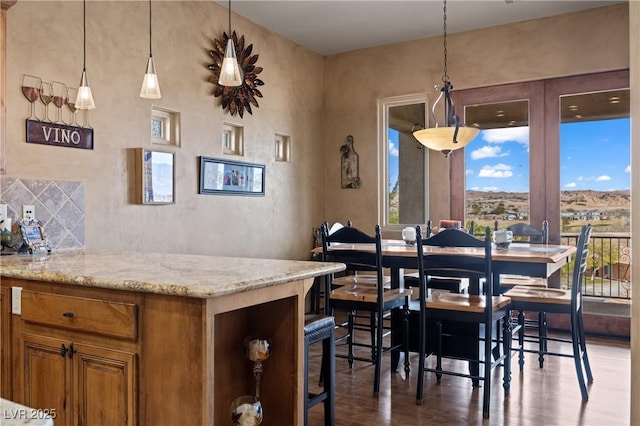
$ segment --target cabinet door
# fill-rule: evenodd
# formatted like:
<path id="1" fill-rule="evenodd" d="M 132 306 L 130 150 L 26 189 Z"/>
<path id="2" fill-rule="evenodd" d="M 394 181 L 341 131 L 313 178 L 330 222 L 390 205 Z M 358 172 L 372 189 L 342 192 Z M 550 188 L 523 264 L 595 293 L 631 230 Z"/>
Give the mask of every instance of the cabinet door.
<path id="1" fill-rule="evenodd" d="M 55 426 L 69 426 L 71 422 L 71 416 L 69 410 L 72 406 L 71 399 L 70 363 L 67 357 L 69 342 L 61 340 L 23 333 L 20 333 L 20 347 L 18 351 L 18 362 L 16 368 L 16 397 L 23 399 L 16 401 L 30 407 L 42 409 L 55 414 Z"/>
<path id="2" fill-rule="evenodd" d="M 92 426 L 135 425 L 137 421 L 136 396 L 137 387 L 136 354 L 117 351 L 86 345 L 74 344 L 74 351 L 72 359 L 74 383 L 74 392 L 76 400 L 76 426 Z"/>

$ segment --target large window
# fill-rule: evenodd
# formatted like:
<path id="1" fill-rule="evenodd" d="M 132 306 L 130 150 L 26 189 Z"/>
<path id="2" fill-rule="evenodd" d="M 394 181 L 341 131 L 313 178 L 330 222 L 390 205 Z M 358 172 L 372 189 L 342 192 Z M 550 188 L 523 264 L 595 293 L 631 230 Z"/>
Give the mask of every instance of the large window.
<path id="1" fill-rule="evenodd" d="M 421 224 L 426 223 L 429 210 L 428 177 L 428 149 L 422 148 L 412 135 L 412 129 L 419 127 L 426 127 L 426 94 L 381 99 L 379 103 L 380 129 L 380 157 L 384 165 L 380 186 L 385 189 L 382 199 L 383 224 L 388 227 Z"/>

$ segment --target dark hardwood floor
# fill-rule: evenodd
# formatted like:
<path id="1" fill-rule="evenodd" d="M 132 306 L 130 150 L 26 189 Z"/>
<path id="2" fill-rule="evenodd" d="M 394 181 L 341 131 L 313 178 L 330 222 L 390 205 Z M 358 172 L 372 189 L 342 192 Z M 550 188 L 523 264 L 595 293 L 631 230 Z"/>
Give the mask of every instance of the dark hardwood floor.
<path id="1" fill-rule="evenodd" d="M 381 391 L 378 398 L 372 397 L 373 381 L 373 364 L 356 361 L 352 370 L 345 359 L 337 357 L 336 426 L 404 425 L 556 425 L 628 425 L 630 408 L 630 346 L 628 341 L 614 339 L 588 338 L 588 348 L 594 379 L 589 388 L 590 398 L 588 402 L 582 402 L 572 358 L 547 357 L 543 369 L 539 369 L 536 354 L 526 354 L 524 373 L 519 373 L 517 356 L 512 358 L 512 380 L 510 394 L 505 398 L 502 387 L 502 367 L 493 370 L 491 416 L 488 420 L 482 418 L 482 388 L 473 389 L 469 379 L 444 375 L 441 385 L 437 385 L 434 373 L 426 373 L 424 405 L 415 405 L 417 362 L 417 354 L 410 354 L 412 370 L 408 378 L 403 373 L 390 373 L 390 353 L 384 354 Z M 310 385 L 317 384 L 320 358 L 319 345 L 313 345 L 310 363 Z M 310 411 L 310 426 L 323 426 L 322 406 L 318 405 Z M 337 351 L 344 351 L 344 347 L 338 343 Z M 463 368 L 467 365 L 454 360 Z"/>

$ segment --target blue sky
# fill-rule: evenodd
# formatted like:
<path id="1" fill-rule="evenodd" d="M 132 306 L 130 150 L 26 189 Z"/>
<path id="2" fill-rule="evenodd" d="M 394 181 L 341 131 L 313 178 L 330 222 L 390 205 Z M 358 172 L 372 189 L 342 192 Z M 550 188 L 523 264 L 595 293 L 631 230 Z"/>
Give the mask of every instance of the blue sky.
<path id="1" fill-rule="evenodd" d="M 628 118 L 562 124 L 560 130 L 561 190 L 580 190 L 589 189 L 602 191 L 630 189 L 630 124 Z M 511 128 L 482 130 L 478 136 L 466 148 L 466 190 L 522 192 L 528 192 L 529 184 L 529 136 L 528 127 L 513 127 Z M 389 148 L 390 158 L 389 167 L 391 188 L 397 179 L 397 147 L 398 139 L 397 132 L 389 131 Z"/>

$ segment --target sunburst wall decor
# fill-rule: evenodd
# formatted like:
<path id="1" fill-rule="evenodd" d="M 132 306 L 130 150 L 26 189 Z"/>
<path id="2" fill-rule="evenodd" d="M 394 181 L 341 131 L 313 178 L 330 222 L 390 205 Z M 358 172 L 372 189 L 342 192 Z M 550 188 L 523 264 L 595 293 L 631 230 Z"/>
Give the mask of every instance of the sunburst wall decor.
<path id="1" fill-rule="evenodd" d="M 222 108 L 226 110 L 232 115 L 238 114 L 242 118 L 245 110 L 252 115 L 252 105 L 259 108 L 257 97 L 264 97 L 258 87 L 264 85 L 263 81 L 256 76 L 264 70 L 256 65 L 259 55 L 257 54 L 252 55 L 253 45 L 251 44 L 245 47 L 245 39 L 243 34 L 238 40 L 235 30 L 232 35 L 236 51 L 237 59 L 243 75 L 243 85 L 236 87 L 219 86 L 218 81 L 221 67 L 224 57 L 226 44 L 229 37 L 225 31 L 223 34 L 223 40 L 214 39 L 214 49 L 209 51 L 210 56 L 215 62 L 208 65 L 208 69 L 212 71 L 213 76 L 208 80 L 216 86 L 213 91 L 214 97 L 222 97 Z"/>

